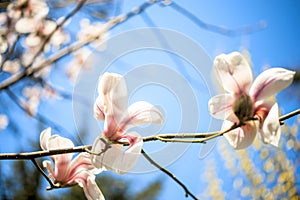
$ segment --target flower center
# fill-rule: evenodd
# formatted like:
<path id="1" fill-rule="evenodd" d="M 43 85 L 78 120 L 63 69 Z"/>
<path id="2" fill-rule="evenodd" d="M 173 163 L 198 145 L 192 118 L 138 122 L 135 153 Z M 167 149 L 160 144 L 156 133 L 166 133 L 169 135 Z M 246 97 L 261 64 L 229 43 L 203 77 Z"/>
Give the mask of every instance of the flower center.
<path id="1" fill-rule="evenodd" d="M 250 96 L 244 93 L 241 96 L 236 99 L 234 103 L 232 108 L 234 113 L 237 117 L 241 123 L 246 121 L 252 118 L 253 116 L 254 109 L 252 100 L 251 100 Z"/>

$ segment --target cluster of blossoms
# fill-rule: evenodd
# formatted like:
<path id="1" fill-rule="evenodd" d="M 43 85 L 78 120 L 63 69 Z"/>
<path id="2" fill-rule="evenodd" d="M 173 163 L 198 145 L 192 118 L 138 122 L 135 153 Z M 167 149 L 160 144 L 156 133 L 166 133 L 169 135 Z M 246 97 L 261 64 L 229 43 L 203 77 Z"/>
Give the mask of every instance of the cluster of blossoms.
<path id="1" fill-rule="evenodd" d="M 19 0 L 8 5 L 7 12 L 0 13 L 0 61 L 3 71 L 5 71 L 12 74 L 20 71 L 21 66 L 25 67 L 29 65 L 35 66 L 45 59 L 42 52 L 50 50 L 50 46 L 57 48 L 70 41 L 69 35 L 63 31 L 62 27 L 59 27 L 55 21 L 47 19 L 49 11 L 47 4 L 44 0 Z M 26 51 L 21 58 L 10 58 L 4 59 L 7 52 L 19 41 L 22 41 L 22 44 Z M 49 74 L 44 72 L 35 76 L 45 76 Z M 51 35 L 49 42 L 45 40 Z"/>
<path id="2" fill-rule="evenodd" d="M 124 174 L 132 169 L 140 156 L 143 143 L 141 136 L 136 132 L 132 132 L 126 131 L 131 127 L 143 124 L 154 123 L 163 123 L 163 115 L 156 107 L 149 103 L 144 101 L 140 101 L 133 104 L 127 108 L 127 90 L 125 81 L 123 77 L 117 74 L 111 73 L 105 73 L 99 78 L 98 91 L 99 95 L 96 100 L 94 106 L 94 112 L 95 118 L 104 122 L 104 129 L 103 134 L 96 138 L 92 148 L 93 154 L 84 153 L 80 153 L 76 158 L 72 160 L 72 154 L 66 154 L 50 156 L 54 164 L 54 170 L 50 161 L 44 161 L 43 164 L 57 187 L 65 187 L 72 186 L 77 184 L 83 188 L 87 199 L 100 200 L 104 198 L 95 181 L 95 175 L 104 170 L 112 170 L 117 173 Z M 51 129 L 45 129 L 40 136 L 40 143 L 43 150 L 49 150 L 70 148 L 74 147 L 73 143 L 68 139 L 55 135 L 51 136 Z M 130 145 L 125 150 L 123 147 L 125 142 Z"/>

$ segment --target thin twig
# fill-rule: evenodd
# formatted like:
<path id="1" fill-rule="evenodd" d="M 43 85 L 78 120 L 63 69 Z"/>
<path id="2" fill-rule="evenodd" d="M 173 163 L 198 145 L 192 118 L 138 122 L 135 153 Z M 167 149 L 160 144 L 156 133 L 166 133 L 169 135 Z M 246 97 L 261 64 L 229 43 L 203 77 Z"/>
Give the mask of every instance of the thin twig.
<path id="1" fill-rule="evenodd" d="M 80 0 L 80 1 L 74 9 L 65 17 L 64 18 L 55 28 L 44 40 L 42 44 L 35 55 L 32 60 L 25 68 L 26 69 L 30 68 L 33 64 L 37 58 L 39 54 L 43 52 L 45 47 L 52 37 L 56 31 L 64 25 L 68 20 L 69 19 L 77 13 L 82 7 L 87 0 Z"/>
<path id="2" fill-rule="evenodd" d="M 51 188 L 54 188 L 55 186 L 50 179 L 43 170 L 42 168 L 41 170 L 41 168 L 34 158 L 32 159 L 31 160 L 40 173 L 43 175 L 50 185 Z"/>
<path id="3" fill-rule="evenodd" d="M 265 28 L 266 26 L 266 22 L 263 21 L 256 24 L 245 26 L 240 27 L 236 29 L 230 29 L 222 27 L 207 23 L 201 20 L 193 14 L 179 5 L 172 1 L 169 6 L 192 21 L 193 22 L 199 27 L 205 29 L 209 31 L 215 32 L 223 35 L 230 36 L 235 36 L 249 34 L 256 32 Z"/>
<path id="4" fill-rule="evenodd" d="M 70 135 L 74 135 L 69 132 L 69 131 L 59 124 L 47 117 L 43 115 L 38 112 L 34 115 L 31 115 L 31 117 L 48 126 L 50 126 L 54 129 L 60 132 L 64 132 L 66 134 Z M 8 93 L 7 94 L 16 105 L 25 112 L 27 112 L 26 108 L 23 105 L 17 95 L 10 90 L 10 88 L 6 88 L 8 89 L 4 90 Z"/>
<path id="5" fill-rule="evenodd" d="M 299 114 L 300 114 L 300 109 L 293 111 L 287 114 L 280 117 L 279 116 L 279 121 L 281 121 L 281 122 L 290 118 Z"/>
<path id="6" fill-rule="evenodd" d="M 15 49 L 17 43 L 21 36 L 19 33 L 17 37 L 15 40 L 9 50 L 5 58 L 2 62 L 0 67 L 0 71 L 4 70 L 3 69 L 4 63 L 10 59 Z"/>
<path id="7" fill-rule="evenodd" d="M 170 177 L 176 182 L 183 188 L 185 192 L 185 196 L 187 197 L 190 196 L 194 199 L 197 200 L 198 198 L 190 192 L 186 186 L 173 174 L 169 171 L 161 166 L 156 162 L 142 149 L 142 151 L 141 152 L 144 157 L 153 165 L 166 174 Z"/>
<path id="8" fill-rule="evenodd" d="M 61 149 L 46 151 L 41 151 L 22 153 L 4 153 L 0 154 L 0 160 L 30 160 L 36 158 L 59 154 L 72 153 L 86 152 L 88 153 L 92 151 L 88 150 L 93 146 L 91 145 L 88 145 L 84 146 L 79 146 L 72 148 Z M 202 143 L 209 140 L 223 135 L 223 134 L 228 132 L 238 127 L 242 126 L 242 124 L 234 124 L 233 126 L 226 130 L 221 132 L 217 132 L 207 133 L 208 136 L 201 139 L 199 142 Z M 180 138 L 184 138 L 184 134 L 192 138 L 193 134 L 195 139 L 197 135 L 198 134 L 200 135 L 197 136 L 204 136 L 204 132 L 200 134 L 198 133 L 182 134 L 179 133 L 176 138 L 176 134 L 163 134 L 157 135 L 160 137 L 164 139 Z M 300 114 L 299 110 L 297 110 L 289 113 L 279 118 L 283 121 L 290 118 L 298 114 Z M 145 142 L 154 141 L 154 140 L 158 140 L 162 141 L 163 140 L 158 139 L 157 136 L 151 136 L 143 138 L 144 143 Z M 127 145 L 129 144 L 125 142 L 120 142 L 120 144 Z M 163 141 L 165 142 L 174 142 L 170 140 L 171 141 Z M 183 142 L 180 140 L 176 142 Z"/>
<path id="9" fill-rule="evenodd" d="M 72 148 L 60 149 L 44 151 L 40 151 L 21 153 L 6 153 L 0 154 L 0 160 L 30 160 L 36 158 L 54 155 L 70 153 L 86 152 L 87 147 L 88 148 L 91 148 L 91 145 L 87 145 L 85 146 L 79 146 Z"/>

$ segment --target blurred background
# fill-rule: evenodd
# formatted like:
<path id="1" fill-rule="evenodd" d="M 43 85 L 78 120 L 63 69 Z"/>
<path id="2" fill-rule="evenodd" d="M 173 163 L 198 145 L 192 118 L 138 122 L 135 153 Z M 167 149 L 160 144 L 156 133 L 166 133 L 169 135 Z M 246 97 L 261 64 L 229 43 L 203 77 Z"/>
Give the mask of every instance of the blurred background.
<path id="1" fill-rule="evenodd" d="M 233 51 L 241 51 L 251 59 L 254 76 L 271 67 L 283 67 L 297 72 L 293 84 L 276 96 L 282 115 L 299 108 L 300 32 L 300 1 L 292 0 L 287 2 L 261 1 L 242 2 L 230 0 L 225 3 L 217 0 L 203 2 L 195 0 L 179 1 L 162 1 L 156 2 L 132 0 L 90 0 L 64 24 L 62 34 L 41 53 L 40 59 L 46 60 L 56 53 L 92 33 L 116 16 L 126 16 L 125 20 L 112 28 L 98 42 L 138 28 L 151 27 L 162 28 L 175 31 L 186 36 L 201 46 L 212 61 L 219 53 L 229 53 Z M 188 189 L 200 199 L 299 199 L 300 191 L 299 128 L 300 118 L 296 116 L 287 120 L 283 126 L 279 148 L 264 144 L 257 138 L 252 146 L 244 150 L 234 151 L 224 138 L 217 138 L 209 144 L 196 144 L 188 145 L 183 153 L 171 163 L 164 166 L 185 184 Z M 35 151 L 40 150 L 39 135 L 42 130 L 50 126 L 54 133 L 70 138 L 76 145 L 90 144 L 99 133 L 99 129 L 94 129 L 88 126 L 84 116 L 80 119 L 74 119 L 73 99 L 92 111 L 93 102 L 87 101 L 84 96 L 73 96 L 73 90 L 76 85 L 76 79 L 80 70 L 92 70 L 84 63 L 97 44 L 93 43 L 66 55 L 57 60 L 41 74 L 35 73 L 0 91 L 0 138 L 0 153 L 6 153 Z M 186 199 L 182 188 L 159 170 L 151 170 L 146 173 L 129 173 L 121 176 L 108 171 L 97 175 L 97 182 L 107 199 L 156 199 L 160 200 L 173 199 Z M 46 191 L 47 183 L 31 162 L 0 160 L 0 199 L 84 199 L 84 193 L 80 187 L 76 187 Z M 7 33 L 15 33 L 4 28 L 10 23 L 3 17 L 9 9 L 9 1 L 1 1 L 0 33 L 1 37 L 1 66 L 0 79 L 1 83 L 26 67 L 26 60 L 39 46 L 37 40 L 42 40 L 49 24 L 37 31 L 34 36 L 28 31 L 11 38 Z M 167 54 L 170 58 L 166 61 L 168 66 L 172 67 L 186 79 L 194 90 L 198 91 L 197 105 L 201 116 L 197 119 L 198 129 L 193 131 L 203 132 L 218 130 L 221 126 L 210 127 L 211 118 L 207 110 L 207 101 L 213 94 L 206 94 L 207 88 L 201 79 L 194 82 L 195 75 L 186 72 L 190 66 L 174 56 Z M 159 88 L 151 88 L 151 94 L 147 88 L 132 96 L 129 101 L 134 102 L 143 98 L 154 104 L 162 104 L 167 120 L 163 127 L 152 127 L 155 132 L 169 133 L 178 131 L 177 122 L 180 117 L 174 99 L 169 95 L 161 96 Z M 161 62 L 166 58 L 153 51 L 146 51 L 142 54 L 137 52 L 124 60 L 117 60 L 112 70 L 121 74 L 138 65 Z M 46 1 L 49 11 L 45 19 L 57 23 L 75 8 L 79 1 L 68 0 L 64 1 L 51 0 Z M 150 153 L 169 145 L 176 148 L 181 144 L 162 144 L 158 142 L 144 145 L 145 150 Z M 209 145 L 209 149 L 202 154 L 204 145 Z M 163 42 L 164 38 L 157 34 L 157 38 Z M 76 120 L 82 121 L 84 125 L 76 124 Z M 39 164 L 46 158 L 38 159 Z M 6 40 L 9 48 L 5 49 Z"/>

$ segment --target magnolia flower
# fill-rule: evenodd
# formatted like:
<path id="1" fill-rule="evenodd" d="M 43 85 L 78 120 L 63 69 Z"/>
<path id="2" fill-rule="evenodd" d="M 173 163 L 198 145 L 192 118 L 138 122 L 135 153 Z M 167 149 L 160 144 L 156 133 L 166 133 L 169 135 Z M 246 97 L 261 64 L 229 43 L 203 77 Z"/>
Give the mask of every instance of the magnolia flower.
<path id="1" fill-rule="evenodd" d="M 129 171 L 134 165 L 139 157 L 142 147 L 143 141 L 139 134 L 135 132 L 131 132 L 127 131 L 130 127 L 148 123 L 162 123 L 163 119 L 163 116 L 159 110 L 148 102 L 140 101 L 133 104 L 127 108 L 127 90 L 124 78 L 120 75 L 112 73 L 104 73 L 99 79 L 98 90 L 99 96 L 98 96 L 94 105 L 94 114 L 96 119 L 104 121 L 104 129 L 103 134 L 96 139 L 92 147 L 92 152 L 99 152 L 100 156 L 92 156 L 92 162 L 96 167 L 114 171 L 121 174 Z M 124 140 L 129 143 L 129 147 L 124 150 L 122 144 L 115 144 Z"/>
<path id="2" fill-rule="evenodd" d="M 244 125 L 239 128 L 235 129 L 223 135 L 235 149 L 242 149 L 248 147 L 253 141 L 258 130 L 263 142 L 278 146 L 281 132 L 280 130 L 278 104 L 267 99 L 289 86 L 292 82 L 295 72 L 280 68 L 274 68 L 266 70 L 262 73 L 253 81 L 252 71 L 250 65 L 242 55 L 236 51 L 227 55 L 223 54 L 216 57 L 214 63 L 214 68 L 219 82 L 228 93 L 219 95 L 211 98 L 208 104 L 210 113 L 215 117 L 219 119 L 225 119 L 223 126 L 223 130 L 230 127 L 235 123 L 240 123 Z"/>
<path id="3" fill-rule="evenodd" d="M 95 181 L 95 174 L 102 172 L 96 168 L 92 165 L 89 153 L 80 153 L 76 158 L 72 160 L 73 152 L 68 154 L 52 155 L 51 158 L 54 163 L 54 169 L 51 162 L 47 160 L 43 161 L 43 165 L 47 170 L 50 176 L 53 180 L 55 185 L 61 187 L 67 187 L 71 186 L 78 185 L 83 188 L 86 197 L 90 200 L 104 200 L 104 196 L 98 187 Z M 69 148 L 75 147 L 71 140 L 62 137 L 57 135 L 51 135 L 51 129 L 49 128 L 41 132 L 40 139 L 40 145 L 43 150 L 51 150 Z"/>

